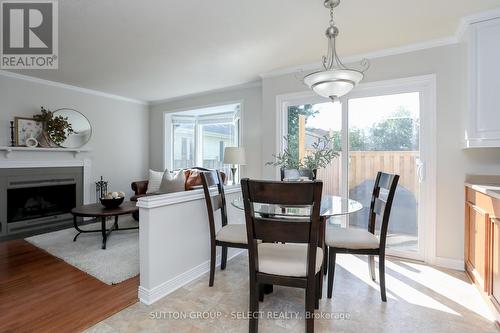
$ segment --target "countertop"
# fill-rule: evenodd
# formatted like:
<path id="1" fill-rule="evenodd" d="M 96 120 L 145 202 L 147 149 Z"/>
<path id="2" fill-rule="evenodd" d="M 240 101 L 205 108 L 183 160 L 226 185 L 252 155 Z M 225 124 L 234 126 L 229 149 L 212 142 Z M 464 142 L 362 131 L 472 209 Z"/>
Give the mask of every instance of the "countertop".
<path id="1" fill-rule="evenodd" d="M 465 182 L 465 186 L 466 186 L 474 190 L 482 193 L 500 200 L 500 184 L 480 184 L 468 182 Z"/>

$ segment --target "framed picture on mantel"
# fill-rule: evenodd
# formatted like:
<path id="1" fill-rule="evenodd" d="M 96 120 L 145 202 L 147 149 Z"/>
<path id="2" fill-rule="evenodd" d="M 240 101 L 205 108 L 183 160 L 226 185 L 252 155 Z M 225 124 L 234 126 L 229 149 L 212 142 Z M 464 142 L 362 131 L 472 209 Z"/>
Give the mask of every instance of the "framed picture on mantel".
<path id="1" fill-rule="evenodd" d="M 43 131 L 43 126 L 42 122 L 38 122 L 31 118 L 15 117 L 14 120 L 14 140 L 16 146 L 27 146 L 26 142 L 29 139 L 34 139 L 38 140 L 38 138 L 42 135 Z"/>

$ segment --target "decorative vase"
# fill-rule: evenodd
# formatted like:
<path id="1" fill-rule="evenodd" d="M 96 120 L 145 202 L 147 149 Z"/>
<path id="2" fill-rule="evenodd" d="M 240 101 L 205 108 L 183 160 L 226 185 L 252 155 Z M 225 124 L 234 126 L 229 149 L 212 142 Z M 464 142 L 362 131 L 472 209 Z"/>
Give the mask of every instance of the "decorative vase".
<path id="1" fill-rule="evenodd" d="M 34 136 L 33 138 L 33 134 L 31 134 L 29 138 L 26 139 L 25 143 L 27 147 L 33 148 L 37 147 L 39 143 L 37 139 Z"/>
<path id="2" fill-rule="evenodd" d="M 311 180 L 316 180 L 317 173 L 317 169 L 309 170 L 311 169 L 285 169 L 281 168 L 280 170 L 281 176 L 281 180 L 287 179 L 292 181 L 299 180 L 303 177 L 306 177 Z"/>

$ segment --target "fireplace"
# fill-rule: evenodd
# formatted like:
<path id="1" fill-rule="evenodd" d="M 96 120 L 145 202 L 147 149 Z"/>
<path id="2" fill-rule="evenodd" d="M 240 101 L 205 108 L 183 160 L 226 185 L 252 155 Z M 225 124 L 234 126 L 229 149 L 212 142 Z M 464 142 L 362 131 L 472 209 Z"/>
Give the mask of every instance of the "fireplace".
<path id="1" fill-rule="evenodd" d="M 11 223 L 45 217 L 69 213 L 76 204 L 76 183 L 62 185 L 48 185 L 42 184 L 35 186 L 7 189 L 7 222 Z"/>
<path id="2" fill-rule="evenodd" d="M 0 184 L 2 184 L 0 194 L 0 213 L 1 239 L 14 238 L 37 234 L 70 226 L 72 222 L 71 209 L 83 203 L 83 171 L 81 167 L 65 167 L 61 168 L 0 169 Z"/>

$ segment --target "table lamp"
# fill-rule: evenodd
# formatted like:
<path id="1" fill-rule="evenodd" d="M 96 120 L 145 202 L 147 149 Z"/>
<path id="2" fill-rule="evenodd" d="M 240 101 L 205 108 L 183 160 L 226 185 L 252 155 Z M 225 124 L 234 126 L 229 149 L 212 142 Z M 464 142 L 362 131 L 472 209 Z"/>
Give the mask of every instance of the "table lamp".
<path id="1" fill-rule="evenodd" d="M 233 180 L 233 184 L 236 184 L 236 172 L 237 168 L 236 165 L 245 165 L 246 163 L 245 153 L 245 149 L 241 147 L 226 147 L 224 151 L 224 158 L 223 163 L 226 164 L 230 164 L 232 165 L 231 169 Z"/>

